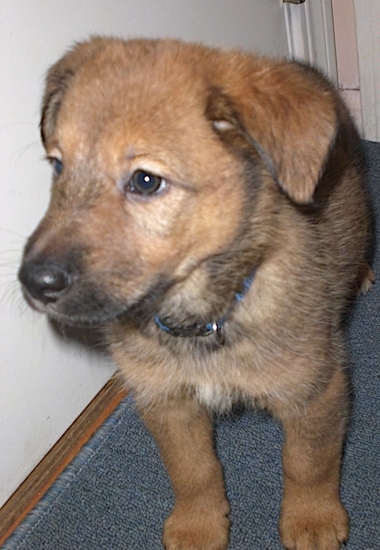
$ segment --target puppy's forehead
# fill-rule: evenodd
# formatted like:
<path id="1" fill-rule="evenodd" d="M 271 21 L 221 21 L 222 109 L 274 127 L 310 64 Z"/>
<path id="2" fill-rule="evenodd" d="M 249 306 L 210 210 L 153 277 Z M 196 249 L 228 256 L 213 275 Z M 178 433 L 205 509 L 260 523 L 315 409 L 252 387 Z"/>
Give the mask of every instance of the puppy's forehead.
<path id="1" fill-rule="evenodd" d="M 157 137 L 170 141 L 175 128 L 176 140 L 187 134 L 190 128 L 194 135 L 194 126 L 203 124 L 207 87 L 201 67 L 195 70 L 195 59 L 190 52 L 174 52 L 169 48 L 158 48 L 146 51 L 141 44 L 141 48 L 107 48 L 85 61 L 79 68 L 71 80 L 62 102 L 58 119 L 62 137 L 72 134 L 94 140 L 106 136 L 110 138 L 120 133 L 129 134 L 135 138 L 139 136 L 153 140 Z"/>

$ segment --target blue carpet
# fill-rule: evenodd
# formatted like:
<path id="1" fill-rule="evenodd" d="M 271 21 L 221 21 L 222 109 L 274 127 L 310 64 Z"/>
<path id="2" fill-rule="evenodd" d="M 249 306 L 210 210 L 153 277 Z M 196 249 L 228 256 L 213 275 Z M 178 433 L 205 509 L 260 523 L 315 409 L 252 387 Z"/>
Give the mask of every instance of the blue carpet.
<path id="1" fill-rule="evenodd" d="M 131 398 L 127 397 L 66 470 L 52 488 L 2 548 L 11 550 L 163 550 L 160 540 L 163 521 L 170 511 L 173 501 L 169 482 L 154 444 L 135 412 Z M 380 550 L 380 280 L 370 293 L 360 298 L 350 316 L 348 330 L 351 358 L 352 388 L 354 400 L 352 419 L 345 449 L 341 493 L 351 518 L 351 534 L 346 550 Z M 282 550 L 277 531 L 281 491 L 281 456 L 282 434 L 279 425 L 263 412 L 239 411 L 218 420 L 216 428 L 217 450 L 224 468 L 228 496 L 232 510 L 231 550 Z M 375 215 L 380 224 L 380 144 L 365 142 L 364 147 L 368 159 L 370 191 Z M 379 279 L 380 269 L 380 251 L 377 244 L 374 251 L 374 267 Z"/>

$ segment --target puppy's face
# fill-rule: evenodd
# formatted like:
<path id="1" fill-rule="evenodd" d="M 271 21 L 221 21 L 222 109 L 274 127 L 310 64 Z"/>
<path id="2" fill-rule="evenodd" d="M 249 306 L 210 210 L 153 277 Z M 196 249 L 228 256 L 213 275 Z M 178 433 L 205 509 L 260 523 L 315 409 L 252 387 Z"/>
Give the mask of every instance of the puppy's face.
<path id="1" fill-rule="evenodd" d="M 232 284 L 230 290 L 249 273 L 270 244 L 270 225 L 268 221 L 280 196 L 303 204 L 311 199 L 320 169 L 335 131 L 335 108 L 326 101 L 315 122 L 319 142 L 313 142 L 313 158 L 288 160 L 287 156 L 301 132 L 295 126 L 292 138 L 288 140 L 282 119 L 287 115 L 274 95 L 270 100 L 272 111 L 266 105 L 265 79 L 273 87 L 280 71 L 255 58 L 171 42 L 137 41 L 127 43 L 115 40 L 95 39 L 77 47 L 54 66 L 48 76 L 41 123 L 43 143 L 54 170 L 51 200 L 48 211 L 26 246 L 24 262 L 19 274 L 28 298 L 38 308 L 65 322 L 102 322 L 114 319 L 136 307 L 156 308 L 177 287 L 198 310 L 212 278 L 218 280 L 218 264 Z M 225 297 L 209 301 L 222 311 Z M 321 93 L 310 94 L 310 102 L 322 102 Z M 253 87 L 249 71 L 257 74 L 257 88 Z M 294 76 L 307 88 L 302 76 L 296 72 Z M 298 93 L 303 97 L 310 90 L 302 90 Z"/>

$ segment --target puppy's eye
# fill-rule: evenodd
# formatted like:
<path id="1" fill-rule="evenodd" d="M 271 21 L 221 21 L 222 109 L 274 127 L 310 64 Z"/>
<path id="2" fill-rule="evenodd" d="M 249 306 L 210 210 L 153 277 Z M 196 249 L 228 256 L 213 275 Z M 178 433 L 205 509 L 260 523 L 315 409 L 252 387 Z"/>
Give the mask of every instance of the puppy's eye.
<path id="1" fill-rule="evenodd" d="M 61 160 L 54 157 L 49 157 L 48 161 L 49 160 L 53 168 L 53 171 L 55 176 L 59 176 L 62 172 L 63 168 L 63 164 Z"/>
<path id="2" fill-rule="evenodd" d="M 167 184 L 166 180 L 159 176 L 141 170 L 137 170 L 132 176 L 129 181 L 129 191 L 139 194 L 144 195 L 150 195 L 157 194 L 161 192 L 166 188 Z"/>

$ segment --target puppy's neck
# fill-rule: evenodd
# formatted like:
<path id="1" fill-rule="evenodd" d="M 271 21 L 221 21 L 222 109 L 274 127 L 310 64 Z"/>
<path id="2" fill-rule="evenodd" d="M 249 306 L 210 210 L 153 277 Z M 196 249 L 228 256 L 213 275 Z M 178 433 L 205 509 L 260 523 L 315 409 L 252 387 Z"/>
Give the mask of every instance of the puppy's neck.
<path id="1" fill-rule="evenodd" d="M 225 324 L 233 307 L 239 302 L 242 301 L 252 284 L 255 275 L 254 271 L 248 278 L 244 280 L 242 290 L 235 293 L 235 300 L 228 309 L 226 314 L 220 320 L 212 320 L 206 323 L 202 324 L 180 325 L 173 322 L 171 318 L 166 317 L 162 318 L 155 316 L 154 320 L 158 328 L 164 332 L 174 337 L 196 338 L 214 335 L 218 344 L 222 345 L 225 339 L 224 332 Z"/>

